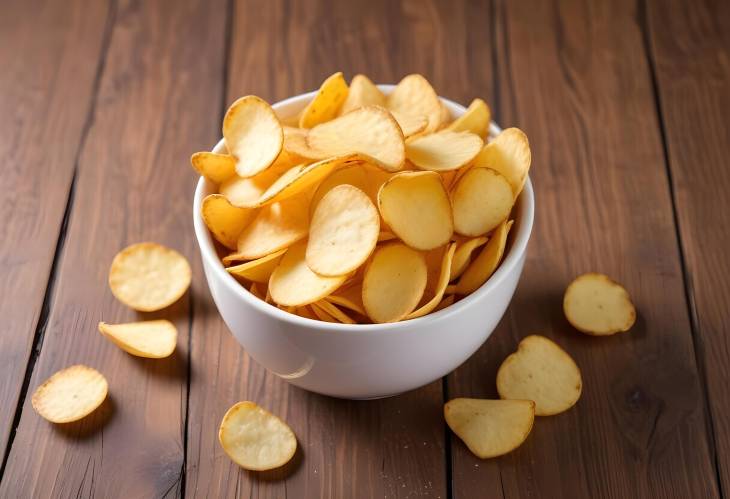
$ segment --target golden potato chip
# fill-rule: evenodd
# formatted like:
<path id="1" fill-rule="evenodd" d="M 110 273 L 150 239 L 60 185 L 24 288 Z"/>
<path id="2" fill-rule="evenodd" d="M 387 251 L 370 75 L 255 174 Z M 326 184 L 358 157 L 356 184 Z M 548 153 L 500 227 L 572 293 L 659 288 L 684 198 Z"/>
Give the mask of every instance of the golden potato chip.
<path id="1" fill-rule="evenodd" d="M 290 198 L 263 206 L 252 221 L 243 231 L 238 238 L 237 253 L 226 258 L 230 260 L 248 260 L 257 259 L 288 247 L 294 243 L 306 237 L 309 229 L 308 204 L 308 198 L 304 193 Z"/>
<path id="2" fill-rule="evenodd" d="M 480 253 L 468 266 L 461 277 L 456 286 L 456 292 L 463 295 L 471 293 L 483 285 L 497 268 L 503 256 L 506 245 L 508 233 L 514 221 L 504 221 L 497 227 L 490 239 Z"/>
<path id="3" fill-rule="evenodd" d="M 396 235 L 389 231 L 381 231 L 379 234 L 378 238 L 378 242 L 382 242 L 389 241 L 394 239 L 398 239 Z"/>
<path id="4" fill-rule="evenodd" d="M 428 124 L 424 132 L 428 133 L 436 131 L 442 122 L 443 118 L 442 104 L 438 96 L 428 81 L 421 74 L 412 74 L 403 78 L 394 89 L 391 94 L 387 96 L 386 105 L 389 110 L 404 114 L 415 116 L 425 116 L 428 120 Z"/>
<path id="5" fill-rule="evenodd" d="M 489 241 L 487 237 L 478 237 L 463 242 L 458 245 L 454 255 L 451 267 L 451 273 L 449 281 L 452 281 L 460 276 L 466 269 L 471 260 L 471 255 L 474 250 Z"/>
<path id="6" fill-rule="evenodd" d="M 108 324 L 102 321 L 98 325 L 99 332 L 120 348 L 130 354 L 135 356 L 147 358 L 165 358 L 172 354 L 176 346 L 178 332 L 174 324 L 166 320 L 153 320 L 121 324 Z"/>
<path id="7" fill-rule="evenodd" d="M 447 193 L 441 181 L 439 174 L 435 172 L 425 171 L 421 172 L 402 172 L 395 175 L 382 186 L 378 195 L 378 205 L 381 215 L 391 231 L 407 244 L 415 249 L 428 250 L 444 245 L 448 242 L 453 232 L 453 224 L 451 206 Z"/>
<path id="8" fill-rule="evenodd" d="M 253 295 L 262 300 L 266 300 L 266 298 L 268 290 L 265 291 L 260 288 L 261 283 L 259 283 L 253 282 L 250 287 L 249 290 Z"/>
<path id="9" fill-rule="evenodd" d="M 463 398 L 457 398 L 449 401 L 444 407 L 445 420 L 451 429 L 467 446 L 471 452 L 481 459 L 491 458 L 507 454 L 521 445 L 527 438 L 533 426 L 535 413 L 535 403 L 530 400 L 494 400 Z"/>
<path id="10" fill-rule="evenodd" d="M 316 317 L 319 321 L 334 323 L 340 322 L 330 314 L 323 309 L 318 307 L 314 304 L 309 305 L 312 312 Z"/>
<path id="11" fill-rule="evenodd" d="M 401 243 L 390 243 L 376 250 L 371 261 L 365 271 L 362 290 L 362 298 L 365 310 L 370 319 L 377 323 L 396 322 L 404 318 L 418 305 L 425 289 L 427 278 L 427 269 L 425 260 L 422 254 Z"/>
<path id="12" fill-rule="evenodd" d="M 283 127 L 284 139 L 283 150 L 293 157 L 297 157 L 303 160 L 317 160 L 324 159 L 328 156 L 319 151 L 316 151 L 309 147 L 307 140 L 308 130 L 286 126 Z"/>
<path id="13" fill-rule="evenodd" d="M 229 267 L 225 270 L 236 276 L 241 277 L 250 281 L 261 283 L 267 283 L 271 274 L 278 264 L 286 249 L 285 248 L 255 260 L 252 260 L 236 266 Z"/>
<path id="14" fill-rule="evenodd" d="M 311 304 L 330 294 L 344 283 L 348 276 L 347 275 L 328 277 L 314 273 L 306 263 L 305 257 L 307 241 L 300 241 L 289 248 L 282 258 L 277 268 L 273 271 L 269 283 L 269 290 L 273 301 L 280 305 L 289 306 L 299 306 Z"/>
<path id="15" fill-rule="evenodd" d="M 323 197 L 313 214 L 310 224 L 309 238 L 306 253 L 306 262 L 313 271 L 323 276 L 340 276 L 351 272 L 359 267 L 370 256 L 377 242 L 380 229 L 380 219 L 378 211 L 368 196 L 361 190 L 351 185 L 343 184 L 332 189 Z"/>
<path id="16" fill-rule="evenodd" d="M 554 415 L 565 411 L 574 405 L 580 397 L 582 389 L 582 380 L 580 370 L 571 357 L 556 344 L 547 338 L 537 335 L 532 335 L 525 338 L 519 343 L 517 351 L 509 355 L 503 362 L 498 370 L 496 383 L 501 399 L 531 400 L 535 402 L 535 413 L 539 416 Z"/>
<path id="17" fill-rule="evenodd" d="M 518 128 L 508 128 L 503 131 L 493 140 L 486 145 L 474 160 L 474 167 L 488 167 L 503 175 L 511 184 L 515 197 L 520 193 L 527 178 L 531 162 L 531 153 L 527 136 Z"/>
<path id="18" fill-rule="evenodd" d="M 295 312 L 295 314 L 299 315 L 299 316 L 313 320 L 317 320 L 319 319 L 312 311 L 310 307 L 311 306 L 304 306 L 300 307 L 296 307 Z"/>
<path id="19" fill-rule="evenodd" d="M 576 278 L 567 288 L 564 296 L 563 307 L 564 313 L 568 321 L 578 330 L 591 335 L 602 336 L 628 331 L 634 324 L 636 317 L 636 311 L 628 293 L 622 286 L 605 275 L 597 273 L 587 273 Z"/>
<path id="20" fill-rule="evenodd" d="M 245 227 L 247 227 L 256 214 L 256 211 L 246 208 L 242 208 L 232 205 L 226 197 L 220 194 L 210 194 L 203 199 L 201 207 L 201 214 L 204 222 L 216 240 L 225 246 L 230 249 L 236 249 L 238 237 Z"/>
<path id="21" fill-rule="evenodd" d="M 360 107 L 374 105 L 385 107 L 385 97 L 382 93 L 372 81 L 362 74 L 359 74 L 354 76 L 350 83 L 349 92 L 340 110 L 340 115 L 343 115 Z"/>
<path id="22" fill-rule="evenodd" d="M 439 311 L 452 305 L 455 301 L 455 297 L 452 293 L 451 295 L 445 296 L 442 300 L 437 306 L 434 310 L 434 312 Z"/>
<path id="23" fill-rule="evenodd" d="M 74 365 L 55 373 L 36 389 L 31 400 L 34 410 L 45 419 L 54 423 L 67 423 L 77 421 L 88 415 L 100 406 L 106 398 L 108 391 L 108 384 L 103 375 L 93 368 L 82 365 Z"/>
<path id="24" fill-rule="evenodd" d="M 441 109 L 440 122 L 437 130 L 441 129 L 446 128 L 452 119 L 451 113 L 447 105 L 441 100 Z"/>
<path id="25" fill-rule="evenodd" d="M 309 147 L 325 157 L 340 156 L 356 153 L 362 155 L 371 162 L 388 171 L 397 171 L 402 169 L 405 159 L 405 149 L 403 135 L 399 126 L 389 112 L 382 108 L 375 106 L 367 106 L 355 110 L 347 114 L 312 128 L 306 136 L 306 140 Z"/>
<path id="26" fill-rule="evenodd" d="M 495 228 L 509 216 L 514 202 L 513 191 L 507 179 L 497 172 L 488 168 L 471 168 L 459 179 L 451 194 L 454 224 L 454 229 L 457 233 L 467 236 L 482 236 Z"/>
<path id="27" fill-rule="evenodd" d="M 350 185 L 356 187 L 371 196 L 371 181 L 370 183 L 368 172 L 361 162 L 359 163 L 338 169 L 329 174 L 319 185 L 312 198 L 309 211 L 313 213 L 322 198 L 332 189 L 340 185 Z M 372 202 L 377 202 L 377 192 L 376 190 L 371 198 Z"/>
<path id="28" fill-rule="evenodd" d="M 256 96 L 245 96 L 235 101 L 227 111 L 223 121 L 222 133 L 228 150 L 236 160 L 235 170 L 240 177 L 251 177 L 264 170 L 274 162 L 282 149 L 284 138 L 282 128 L 276 115 L 268 103 Z"/>
<path id="29" fill-rule="evenodd" d="M 144 242 L 131 245 L 119 252 L 113 259 L 109 273 L 109 285 L 113 294 L 119 301 L 135 310 L 147 312 L 163 309 L 178 300 L 186 291 L 190 285 L 192 275 L 190 266 L 185 257 L 176 251 L 159 244 L 148 242 Z"/>
<path id="30" fill-rule="evenodd" d="M 325 297 L 324 300 L 357 313 L 364 316 L 367 316 L 362 303 L 362 285 L 356 285 L 348 286 L 344 285 L 340 289 Z"/>
<path id="31" fill-rule="evenodd" d="M 196 152 L 191 157 L 191 164 L 198 173 L 214 183 L 219 184 L 225 181 L 229 178 L 235 175 L 235 168 L 236 162 L 234 157 L 226 154 L 218 154 L 210 152 Z"/>
<path id="32" fill-rule="evenodd" d="M 238 207 L 250 207 L 257 206 L 260 198 L 273 183 L 286 172 L 297 164 L 291 164 L 289 157 L 280 161 L 278 160 L 267 169 L 252 177 L 243 178 L 235 175 L 224 182 L 220 184 L 219 191 L 221 195 L 225 196 L 232 205 Z M 289 154 L 282 152 L 284 156 Z"/>
<path id="33" fill-rule="evenodd" d="M 330 302 L 325 299 L 316 302 L 312 304 L 312 307 L 316 307 L 322 310 L 331 316 L 336 319 L 337 322 L 345 324 L 355 324 L 356 322 L 345 313 L 336 306 Z"/>
<path id="34" fill-rule="evenodd" d="M 411 319 L 423 316 L 433 311 L 438 306 L 442 299 L 449 280 L 453 256 L 456 248 L 456 243 L 452 243 L 444 253 L 442 262 L 440 275 L 436 284 L 434 295 L 430 300 L 417 309 L 406 316 L 406 319 Z"/>
<path id="35" fill-rule="evenodd" d="M 407 114 L 395 111 L 391 111 L 392 116 L 394 117 L 402 131 L 404 137 L 408 138 L 425 130 L 428 125 L 428 119 L 424 116 Z"/>
<path id="36" fill-rule="evenodd" d="M 447 130 L 413 138 L 406 143 L 406 155 L 409 160 L 420 169 L 441 172 L 456 170 L 470 163 L 482 149 L 483 143 L 481 137 L 469 132 L 453 132 Z"/>
<path id="37" fill-rule="evenodd" d="M 322 84 L 317 94 L 311 102 L 306 106 L 301 115 L 299 123 L 299 128 L 311 128 L 317 125 L 331 120 L 337 116 L 340 108 L 348 97 L 348 87 L 341 72 L 337 72 L 326 79 Z"/>
<path id="38" fill-rule="evenodd" d="M 297 446 L 297 440 L 290 427 L 276 416 L 250 401 L 243 401 L 235 404 L 225 414 L 221 422 L 218 436 L 222 447 L 231 460 L 243 468 L 248 470 L 261 471 L 273 469 L 283 466 L 294 456 Z"/>
<path id="39" fill-rule="evenodd" d="M 446 129 L 457 132 L 470 132 L 476 134 L 481 137 L 485 137 L 487 134 L 491 117 L 490 109 L 482 99 L 477 98 L 473 100 L 464 114 L 451 123 Z"/>

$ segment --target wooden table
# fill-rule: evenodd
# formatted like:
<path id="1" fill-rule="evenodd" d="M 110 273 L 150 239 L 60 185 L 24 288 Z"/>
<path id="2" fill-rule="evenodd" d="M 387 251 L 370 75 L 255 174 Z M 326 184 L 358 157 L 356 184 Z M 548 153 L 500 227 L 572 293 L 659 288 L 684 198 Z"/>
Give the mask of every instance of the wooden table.
<path id="1" fill-rule="evenodd" d="M 0 183 L 0 448 L 4 449 L 0 497 L 431 497 L 436 498 L 515 497 L 659 497 L 710 498 L 730 495 L 730 257 L 730 163 L 730 2 L 713 0 L 515 1 L 389 1 L 195 0 L 187 1 L 5 0 L 0 13 Z M 207 289 L 193 235 L 191 207 L 195 177 L 187 161 L 192 152 L 210 148 L 219 137 L 222 113 L 237 96 L 253 93 L 272 101 L 315 88 L 323 78 L 337 70 L 391 83 L 414 71 L 426 75 L 442 95 L 467 104 L 475 95 L 487 99 L 499 124 L 524 128 L 531 140 L 537 217 L 525 270 L 515 298 L 499 327 L 477 354 L 445 379 L 398 397 L 368 402 L 343 401 L 306 393 L 264 371 L 239 347 L 218 316 Z M 495 397 L 494 375 L 499 362 L 529 333 L 542 333 L 561 343 L 583 369 L 584 393 L 576 407 L 560 416 L 540 418 L 526 444 L 507 456 L 484 461 L 474 458 L 444 424 L 441 404 L 455 396 Z M 170 310 L 137 315 L 114 300 L 106 285 L 108 265 L 120 247 L 143 240 L 159 241 L 186 253 L 195 270 L 191 292 Z M 217 425 L 230 404 L 251 398 L 287 419 L 299 438 L 301 451 L 287 468 L 269 473 L 249 473 L 230 463 L 217 442 Z M 575 275 L 587 271 L 604 271 L 628 287 L 640 314 L 631 333 L 600 339 L 585 337 L 568 326 L 561 312 L 562 290 Z M 53 372 L 76 362 L 96 367 L 108 377 L 111 397 L 98 412 L 78 423 L 57 428 L 38 417 L 30 406 L 30 394 Z M 164 361 L 144 360 L 124 354 L 95 332 L 97 321 L 127 321 L 141 318 L 171 318 L 181 331 L 176 355 Z"/>

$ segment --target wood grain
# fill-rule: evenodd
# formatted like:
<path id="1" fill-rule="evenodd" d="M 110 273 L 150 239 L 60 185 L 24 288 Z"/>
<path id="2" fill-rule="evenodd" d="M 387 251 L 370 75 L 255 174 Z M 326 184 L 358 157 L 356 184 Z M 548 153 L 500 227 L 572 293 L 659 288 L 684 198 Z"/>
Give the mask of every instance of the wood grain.
<path id="1" fill-rule="evenodd" d="M 5 450 L 37 329 L 45 325 L 39 321 L 66 206 L 78 153 L 84 138 L 96 76 L 103 49 L 109 7 L 105 1 L 86 6 L 84 1 L 52 2 L 18 0 L 4 2 L 0 19 L 0 66 L 4 69 L 0 82 L 0 156 L 2 163 L 0 211 L 0 315 L 0 449 Z"/>
<path id="2" fill-rule="evenodd" d="M 475 459 L 458 439 L 453 439 L 453 497 L 474 497 L 486 492 L 495 497 L 718 497 L 718 490 L 713 467 L 704 402 L 693 349 L 660 132 L 649 69 L 637 16 L 637 5 L 629 1 L 607 2 L 533 2 L 498 2 L 497 7 L 499 96 L 497 117 L 503 126 L 519 125 L 529 135 L 533 152 L 532 178 L 536 189 L 536 220 L 527 262 L 516 296 L 502 324 L 478 354 L 448 378 L 449 396 L 497 396 L 493 381 L 500 362 L 527 334 L 538 333 L 553 338 L 573 356 L 583 372 L 584 392 L 577 406 L 560 416 L 539 418 L 526 444 L 512 454 L 485 462 Z M 603 271 L 625 285 L 635 301 L 640 316 L 632 332 L 608 338 L 589 338 L 570 328 L 562 314 L 562 293 L 572 278 L 585 271 Z"/>
<path id="3" fill-rule="evenodd" d="M 59 262 L 59 278 L 52 300 L 48 327 L 30 384 L 31 391 L 57 369 L 81 362 L 101 370 L 110 382 L 110 396 L 102 408 L 77 424 L 54 426 L 36 416 L 27 397 L 0 490 L 0 497 L 159 497 L 180 495 L 184 458 L 187 372 L 189 296 L 163 312 L 143 316 L 173 319 L 180 331 L 177 353 L 165 360 L 136 359 L 120 350 L 96 332 L 97 321 L 127 321 L 143 318 L 116 302 L 107 288 L 107 270 L 115 253 L 128 244 L 148 239 L 172 246 L 191 258 L 195 256 L 190 205 L 194 181 L 188 173 L 190 151 L 211 143 L 217 125 L 217 108 L 222 97 L 224 2 L 201 2 L 119 2 L 88 138 L 81 153 L 66 246 Z"/>
<path id="4" fill-rule="evenodd" d="M 690 301 L 698 362 L 704 374 L 714 435 L 717 473 L 726 496 L 730 490 L 730 393 L 730 320 L 727 313 L 730 308 L 730 260 L 726 254 L 730 243 L 730 216 L 726 208 L 730 183 L 730 173 L 727 168 L 730 148 L 730 6 L 728 2 L 704 1 L 688 3 L 676 1 L 668 2 L 648 1 L 646 16 L 648 44 L 654 65 L 666 144 L 667 159 L 671 171 L 675 204 L 685 264 L 687 293 Z"/>

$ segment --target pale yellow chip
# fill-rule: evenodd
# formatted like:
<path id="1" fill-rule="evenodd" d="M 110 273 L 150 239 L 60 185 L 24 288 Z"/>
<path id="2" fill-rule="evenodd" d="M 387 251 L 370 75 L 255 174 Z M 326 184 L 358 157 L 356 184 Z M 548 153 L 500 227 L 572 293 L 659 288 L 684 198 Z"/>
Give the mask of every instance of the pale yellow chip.
<path id="1" fill-rule="evenodd" d="M 170 356 L 176 348 L 178 331 L 174 324 L 167 320 L 154 320 L 121 324 L 108 324 L 102 321 L 98 325 L 99 332 L 120 348 L 132 355 L 147 358 L 164 358 Z"/>
<path id="2" fill-rule="evenodd" d="M 428 250 L 447 244 L 453 232 L 453 224 L 450 200 L 438 173 L 425 171 L 421 172 L 406 171 L 395 175 L 382 186 L 378 195 L 378 205 L 381 215 L 391 231 L 407 244 L 415 249 Z"/>
<path id="3" fill-rule="evenodd" d="M 317 160 L 324 159 L 328 156 L 319 151 L 316 151 L 309 147 L 307 140 L 308 130 L 299 128 L 285 126 L 283 127 L 284 139 L 284 143 L 283 147 L 285 152 L 294 157 L 297 157 L 303 160 Z"/>
<path id="4" fill-rule="evenodd" d="M 215 239 L 229 249 L 236 249 L 238 237 L 241 233 L 251 222 L 256 214 L 256 211 L 246 208 L 235 207 L 226 197 L 220 194 L 210 194 L 203 199 L 201 206 L 201 213 L 203 220 Z"/>
<path id="5" fill-rule="evenodd" d="M 396 111 L 391 111 L 392 116 L 394 117 L 402 131 L 403 135 L 407 138 L 424 131 L 428 125 L 428 119 L 424 116 L 408 114 Z"/>
<path id="6" fill-rule="evenodd" d="M 338 112 L 348 96 L 348 86 L 341 72 L 337 72 L 326 79 L 322 84 L 318 92 L 312 101 L 306 106 L 301 115 L 299 123 L 299 128 L 311 128 L 317 125 L 331 120 L 337 116 Z"/>
<path id="7" fill-rule="evenodd" d="M 478 256 L 471 262 L 463 273 L 456 287 L 457 294 L 470 294 L 484 284 L 497 268 L 503 256 L 506 245 L 508 234 L 513 222 L 504 220 L 497 228 Z"/>
<path id="8" fill-rule="evenodd" d="M 226 270 L 233 275 L 246 279 L 253 282 L 263 283 L 267 283 L 271 274 L 278 264 L 286 249 L 285 248 L 255 260 L 252 260 L 236 266 L 228 267 Z"/>
<path id="9" fill-rule="evenodd" d="M 508 128 L 503 131 L 493 140 L 486 145 L 474 160 L 474 167 L 488 167 L 502 174 L 510 182 L 515 198 L 520 193 L 526 181 L 531 163 L 531 153 L 527 136 L 518 128 Z"/>
<path id="10" fill-rule="evenodd" d="M 222 447 L 231 460 L 246 470 L 261 471 L 278 468 L 289 462 L 296 452 L 297 440 L 291 428 L 281 419 L 252 402 L 248 401 L 243 401 L 237 403 L 228 410 L 221 421 L 218 437 Z"/>
<path id="11" fill-rule="evenodd" d="M 191 157 L 191 164 L 198 173 L 214 183 L 219 184 L 225 181 L 235 175 L 235 168 L 236 162 L 234 157 L 226 154 L 218 154 L 210 152 L 196 152 Z"/>
<path id="12" fill-rule="evenodd" d="M 315 192 L 310 203 L 310 212 L 313 213 L 322 198 L 332 189 L 340 185 L 351 185 L 365 192 L 375 203 L 377 198 L 377 191 L 373 192 L 372 191 L 368 173 L 362 162 L 335 170 L 331 173 L 320 183 Z"/>
<path id="13" fill-rule="evenodd" d="M 335 292 L 325 297 L 324 300 L 328 301 L 334 304 L 352 311 L 364 316 L 367 316 L 362 301 L 362 285 L 354 285 L 345 287 L 346 284 Z"/>
<path id="14" fill-rule="evenodd" d="M 192 274 L 190 266 L 185 257 L 176 251 L 159 244 L 150 242 L 144 242 L 131 245 L 119 252 L 113 259 L 109 273 L 109 285 L 113 294 L 119 301 L 135 310 L 147 312 L 160 310 L 174 303 L 184 294 L 190 285 Z"/>
<path id="15" fill-rule="evenodd" d="M 587 273 L 576 278 L 566 289 L 563 302 L 563 310 L 568 321 L 578 330 L 591 335 L 602 336 L 628 331 L 634 324 L 636 317 L 636 311 L 628 293 L 622 286 L 605 275 L 597 273 Z"/>
<path id="16" fill-rule="evenodd" d="M 339 322 L 337 319 L 320 307 L 316 306 L 314 303 L 309 305 L 311 312 L 315 315 L 316 319 L 324 322 L 335 323 Z"/>
<path id="17" fill-rule="evenodd" d="M 365 271 L 362 289 L 362 298 L 365 310 L 369 318 L 377 323 L 396 322 L 404 318 L 415 309 L 421 299 L 425 289 L 427 278 L 427 267 L 423 255 L 401 243 L 391 243 L 377 249 Z"/>
<path id="18" fill-rule="evenodd" d="M 440 172 L 453 171 L 468 165 L 482 149 L 483 143 L 481 137 L 469 132 L 453 132 L 447 130 L 431 134 L 416 137 L 406 142 L 406 156 L 418 169 Z"/>
<path id="19" fill-rule="evenodd" d="M 473 454 L 482 459 L 500 456 L 508 453 L 520 446 L 527 438 L 531 431 L 534 422 L 535 412 L 535 403 L 530 400 L 494 400 L 463 398 L 455 398 L 444 405 L 444 413 L 445 419 L 450 428 L 466 445 Z"/>
<path id="20" fill-rule="evenodd" d="M 332 303 L 325 299 L 322 299 L 312 304 L 312 307 L 317 307 L 336 319 L 337 322 L 345 324 L 354 324 L 357 322 L 354 320 Z"/>
<path id="21" fill-rule="evenodd" d="M 252 177 L 245 178 L 235 175 L 222 183 L 219 188 L 219 193 L 227 198 L 232 205 L 238 207 L 253 207 L 259 205 L 259 200 L 266 190 L 286 172 L 299 163 L 292 164 L 287 153 L 281 152 L 288 157 L 280 161 L 278 160 L 267 169 Z"/>
<path id="22" fill-rule="evenodd" d="M 381 231 L 379 234 L 378 238 L 378 242 L 384 242 L 389 241 L 395 239 L 397 239 L 397 236 L 393 233 L 389 231 Z"/>
<path id="23" fill-rule="evenodd" d="M 299 306 L 311 304 L 330 294 L 344 283 L 348 276 L 347 275 L 328 277 L 314 273 L 306 263 L 305 257 L 307 241 L 300 241 L 289 248 L 272 274 L 269 283 L 269 290 L 272 300 L 279 305 L 290 306 Z"/>
<path id="24" fill-rule="evenodd" d="M 371 80 L 362 74 L 358 74 L 353 77 L 350 83 L 348 95 L 338 113 L 342 115 L 361 107 L 370 105 L 385 106 L 385 97 L 379 89 L 373 84 Z"/>
<path id="25" fill-rule="evenodd" d="M 434 296 L 427 302 L 417 309 L 406 316 L 406 319 L 412 319 L 423 316 L 433 311 L 440 304 L 449 281 L 453 257 L 456 249 L 456 243 L 452 243 L 444 253 L 443 255 L 440 274 L 435 286 Z"/>
<path id="26" fill-rule="evenodd" d="M 451 274 L 449 280 L 450 282 L 462 275 L 471 261 L 471 256 L 474 250 L 489 241 L 487 237 L 477 237 L 463 242 L 458 245 L 454 255 L 451 267 Z"/>
<path id="27" fill-rule="evenodd" d="M 395 112 L 415 116 L 425 116 L 428 120 L 428 125 L 424 131 L 428 133 L 436 131 L 443 121 L 442 103 L 430 83 L 421 74 L 412 74 L 403 78 L 394 89 L 391 94 L 387 95 L 386 104 L 388 109 Z"/>
<path id="28" fill-rule="evenodd" d="M 74 365 L 55 373 L 36 389 L 31 400 L 34 410 L 45 419 L 54 423 L 68 423 L 80 420 L 98 408 L 106 399 L 108 391 L 108 384 L 103 375 L 93 368 L 82 365 Z"/>
<path id="29" fill-rule="evenodd" d="M 446 128 L 452 120 L 452 116 L 450 111 L 447 105 L 441 100 L 441 111 L 439 127 L 436 129 L 438 130 Z"/>
<path id="30" fill-rule="evenodd" d="M 498 370 L 496 384 L 501 398 L 506 399 L 533 400 L 536 404 L 535 413 L 539 416 L 553 415 L 566 411 L 578 401 L 582 390 L 582 380 L 580 370 L 571 357 L 555 343 L 543 336 L 532 335 L 525 338 L 519 343 L 517 351 L 509 355 L 503 362 Z"/>
<path id="31" fill-rule="evenodd" d="M 496 171 L 488 168 L 471 168 L 461 177 L 452 191 L 451 196 L 453 210 L 454 230 L 461 235 L 470 236 L 481 236 L 491 231 L 508 217 L 514 203 L 513 191 L 507 179 Z"/>
<path id="32" fill-rule="evenodd" d="M 405 157 L 404 137 L 398 124 L 389 112 L 382 108 L 375 106 L 367 106 L 355 110 L 347 114 L 312 128 L 306 136 L 306 141 L 309 147 L 324 157 L 341 156 L 356 153 L 361 155 L 373 163 L 387 171 L 397 171 L 403 168 Z"/>
<path id="33" fill-rule="evenodd" d="M 343 184 L 332 189 L 320 201 L 311 219 L 309 237 L 306 253 L 306 262 L 313 271 L 323 276 L 339 276 L 352 272 L 365 262 L 375 248 L 380 230 L 380 219 L 378 211 L 368 196 L 361 190 L 351 185 Z"/>
<path id="34" fill-rule="evenodd" d="M 491 117 L 490 109 L 482 99 L 477 98 L 473 100 L 464 114 L 451 123 L 446 129 L 457 132 L 461 131 L 474 133 L 481 137 L 485 137 L 487 134 Z"/>

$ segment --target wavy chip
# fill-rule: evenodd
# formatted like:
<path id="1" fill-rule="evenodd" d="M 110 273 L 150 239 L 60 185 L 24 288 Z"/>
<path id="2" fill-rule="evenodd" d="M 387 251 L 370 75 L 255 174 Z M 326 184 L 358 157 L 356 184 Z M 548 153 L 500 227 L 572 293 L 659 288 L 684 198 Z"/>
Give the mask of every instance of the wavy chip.
<path id="1" fill-rule="evenodd" d="M 587 273 L 576 278 L 567 288 L 564 296 L 563 307 L 566 318 L 576 329 L 587 334 L 598 336 L 604 336 L 627 331 L 632 327 L 636 319 L 636 311 L 628 293 L 622 286 L 605 275 L 597 273 Z"/>
<path id="2" fill-rule="evenodd" d="M 131 355 L 147 358 L 164 358 L 170 356 L 176 347 L 178 332 L 174 324 L 167 320 L 153 320 L 147 321 L 119 324 L 108 324 L 102 321 L 98 325 L 99 332 L 117 346 Z"/>
<path id="3" fill-rule="evenodd" d="M 354 76 L 350 83 L 348 95 L 341 107 L 339 114 L 343 115 L 360 107 L 374 105 L 385 107 L 385 97 L 379 89 L 373 84 L 371 80 L 362 74 L 359 74 Z"/>
<path id="4" fill-rule="evenodd" d="M 305 160 L 316 160 L 325 159 L 327 155 L 313 149 L 308 145 L 307 140 L 308 130 L 299 128 L 283 126 L 284 140 L 283 148 L 286 153 L 305 162 Z"/>
<path id="5" fill-rule="evenodd" d="M 454 230 L 461 235 L 470 236 L 481 236 L 491 231 L 507 218 L 511 212 L 514 201 L 513 191 L 507 179 L 494 170 L 487 168 L 471 168 L 459 179 L 451 194 L 454 223 Z"/>
<path id="6" fill-rule="evenodd" d="M 285 152 L 281 153 L 287 157 L 277 161 L 265 170 L 252 177 L 243 178 L 235 175 L 219 185 L 219 193 L 224 196 L 233 206 L 240 207 L 254 207 L 259 204 L 259 200 L 266 190 L 284 174 L 298 163 L 292 163 L 291 157 Z"/>
<path id="7" fill-rule="evenodd" d="M 437 281 L 433 297 L 427 302 L 417 309 L 406 316 L 406 319 L 412 319 L 423 316 L 432 312 L 440 304 L 449 281 L 454 253 L 456 249 L 456 243 L 451 243 L 443 255 L 440 274 Z"/>
<path id="8" fill-rule="evenodd" d="M 436 131 L 442 123 L 444 115 L 441 101 L 429 82 L 421 74 L 411 74 L 402 79 L 387 97 L 386 106 L 389 110 L 404 114 L 415 116 L 425 116 L 428 120 L 428 124 L 424 132 L 429 133 Z"/>
<path id="9" fill-rule="evenodd" d="M 406 143 L 406 155 L 409 160 L 420 169 L 441 172 L 456 170 L 467 165 L 478 155 L 483 146 L 483 141 L 478 135 L 468 132 L 455 132 L 447 130 L 414 138 Z"/>
<path id="10" fill-rule="evenodd" d="M 482 99 L 476 98 L 471 103 L 464 114 L 451 123 L 446 129 L 455 132 L 471 132 L 483 138 L 487 135 L 491 116 L 490 109 Z"/>
<path id="11" fill-rule="evenodd" d="M 246 279 L 253 282 L 263 283 L 267 283 L 271 274 L 278 264 L 287 248 L 285 248 L 260 258 L 243 263 L 242 264 L 226 268 L 230 274 Z"/>
<path id="12" fill-rule="evenodd" d="M 35 411 L 45 419 L 53 423 L 68 423 L 77 421 L 88 415 L 100 406 L 107 397 L 108 389 L 108 384 L 103 375 L 93 368 L 82 365 L 74 365 L 57 372 L 37 388 L 32 397 L 31 402 Z"/>
<path id="13" fill-rule="evenodd" d="M 235 168 L 236 162 L 234 157 L 226 154 L 220 154 L 209 152 L 196 152 L 191 157 L 191 165 L 200 175 L 217 184 L 220 184 L 236 174 Z"/>
<path id="14" fill-rule="evenodd" d="M 253 219 L 256 214 L 255 210 L 234 206 L 224 195 L 218 194 L 210 194 L 203 199 L 201 206 L 201 214 L 204 222 L 215 239 L 229 249 L 233 249 L 237 248 L 237 241 L 240 234 L 249 224 Z"/>
<path id="15" fill-rule="evenodd" d="M 313 100 L 306 106 L 301 115 L 299 123 L 299 128 L 311 128 L 322 123 L 329 121 L 336 117 L 341 107 L 346 100 L 348 95 L 348 86 L 341 72 L 337 72 L 326 79 L 322 84 Z"/>
<path id="16" fill-rule="evenodd" d="M 410 137 L 424 131 L 428 125 L 428 119 L 424 116 L 408 114 L 396 111 L 391 111 L 391 113 L 397 122 L 405 138 Z"/>
<path id="17" fill-rule="evenodd" d="M 462 275 L 456 286 L 456 292 L 463 295 L 471 293 L 485 283 L 497 268 L 503 256 L 506 245 L 508 234 L 513 222 L 504 220 L 497 228 L 478 256 L 471 262 Z"/>
<path id="18" fill-rule="evenodd" d="M 461 276 L 468 266 L 471 260 L 471 256 L 474 250 L 489 241 L 487 237 L 479 237 L 467 240 L 459 244 L 456 249 L 451 266 L 451 274 L 449 280 L 450 282 Z"/>
<path id="19" fill-rule="evenodd" d="M 515 198 L 519 195 L 526 181 L 531 163 L 531 153 L 527 136 L 519 128 L 509 128 L 504 130 L 493 140 L 486 145 L 474 160 L 474 167 L 488 167 L 502 174 L 510 182 Z"/>

